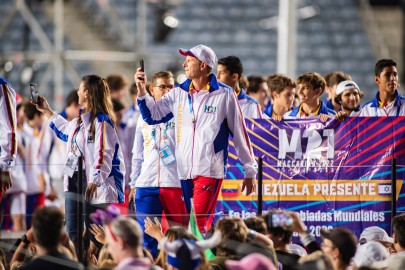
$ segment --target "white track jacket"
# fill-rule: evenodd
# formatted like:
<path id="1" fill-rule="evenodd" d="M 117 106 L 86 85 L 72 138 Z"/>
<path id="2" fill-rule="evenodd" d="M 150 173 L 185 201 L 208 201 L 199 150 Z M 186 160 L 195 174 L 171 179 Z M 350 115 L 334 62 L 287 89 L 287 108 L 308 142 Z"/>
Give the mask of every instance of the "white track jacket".
<path id="1" fill-rule="evenodd" d="M 181 187 L 177 172 L 177 164 L 175 161 L 167 165 L 165 165 L 159 155 L 158 149 L 161 149 L 167 145 L 175 155 L 175 122 L 172 120 L 165 123 L 154 125 L 149 125 L 139 116 L 136 129 L 134 147 L 133 145 L 132 166 L 130 188 L 141 187 Z"/>
<path id="2" fill-rule="evenodd" d="M 90 128 L 90 112 L 82 115 L 83 126 L 79 135 L 77 135 L 80 150 L 83 154 L 87 183 L 94 183 L 97 187 L 97 196 L 91 202 L 95 204 L 106 203 L 124 203 L 124 184 L 125 166 L 123 160 L 123 156 L 116 131 L 111 120 L 108 115 L 102 113 L 98 114 L 95 120 L 95 134 L 94 139 L 91 138 L 89 130 Z M 73 135 L 77 127 L 77 118 L 69 122 L 60 115 L 55 115 L 50 118 L 50 126 L 58 137 L 67 143 L 66 157 L 71 148 Z M 66 174 L 64 178 L 65 192 L 67 189 L 68 178 Z M 82 138 L 79 143 L 80 136 Z"/>
<path id="3" fill-rule="evenodd" d="M 225 177 L 228 154 L 228 138 L 230 133 L 233 137 L 234 143 L 239 159 L 243 164 L 246 177 L 256 178 L 257 167 L 241 110 L 234 90 L 230 87 L 217 81 L 215 75 L 210 74 L 210 90 L 199 99 L 197 95 L 190 93 L 190 79 L 177 86 L 155 103 L 154 99 L 148 95 L 138 98 L 138 103 L 143 119 L 149 124 L 155 124 L 168 121 L 173 114 L 176 125 L 176 156 L 179 179 L 183 180 L 196 178 L 198 176 L 202 176 L 220 179 Z"/>
<path id="4" fill-rule="evenodd" d="M 16 129 L 16 92 L 8 83 L 4 78 L 0 77 L 0 122 L 1 120 L 0 129 L 0 170 L 9 170 L 13 166 L 14 166 L 17 148 Z"/>

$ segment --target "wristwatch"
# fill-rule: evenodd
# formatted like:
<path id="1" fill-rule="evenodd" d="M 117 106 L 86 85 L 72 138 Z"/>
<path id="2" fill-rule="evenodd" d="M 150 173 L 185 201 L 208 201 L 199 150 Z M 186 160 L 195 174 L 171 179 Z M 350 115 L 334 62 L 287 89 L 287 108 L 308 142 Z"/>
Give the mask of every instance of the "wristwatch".
<path id="1" fill-rule="evenodd" d="M 21 242 L 22 242 L 28 245 L 31 243 L 28 239 L 26 234 L 24 234 L 21 238 Z"/>

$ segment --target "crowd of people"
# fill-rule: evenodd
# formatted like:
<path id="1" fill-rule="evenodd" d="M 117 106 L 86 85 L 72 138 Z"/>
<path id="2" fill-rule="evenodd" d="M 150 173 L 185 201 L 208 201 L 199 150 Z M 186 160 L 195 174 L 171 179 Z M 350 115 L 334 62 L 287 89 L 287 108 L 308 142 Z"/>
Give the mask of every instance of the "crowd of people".
<path id="1" fill-rule="evenodd" d="M 189 49 L 180 49 L 179 53 L 185 57 L 183 65 L 187 80 L 176 85 L 171 71 L 158 71 L 149 81 L 142 67 L 135 71 L 133 85 L 122 75 L 112 74 L 105 79 L 97 75 L 85 75 L 77 88 L 68 95 L 65 110 L 60 113 L 54 112 L 45 98 L 40 97 L 35 102 L 19 95 L 6 80 L 0 77 L 0 160 L 2 229 L 25 232 L 10 262 L 3 262 L 3 266 L 15 269 L 82 269 L 84 265 L 100 269 L 349 269 L 392 269 L 396 265 L 405 266 L 405 215 L 398 216 L 393 221 L 393 238 L 377 227 L 366 228 L 358 241 L 352 232 L 342 227 L 322 232 L 323 242 L 319 245 L 296 214 L 292 212 L 272 210 L 262 216 L 244 220 L 225 217 L 213 222 L 214 213 L 222 183 L 226 175 L 228 151 L 228 139 L 231 135 L 245 174 L 241 191 L 248 195 L 255 191 L 257 164 L 253 153 L 244 118 L 272 119 L 277 122 L 292 119 L 318 118 L 324 122 L 334 119 L 345 121 L 347 117 L 370 116 L 405 116 L 403 98 L 398 91 L 399 83 L 395 60 L 381 59 L 375 65 L 374 79 L 379 89 L 374 99 L 361 105 L 362 91 L 347 73 L 338 70 L 322 76 L 315 72 L 307 72 L 294 79 L 282 74 L 274 74 L 267 77 L 253 75 L 244 77 L 242 61 L 236 56 L 229 56 L 219 59 L 210 47 L 199 45 Z M 281 213 L 291 220 L 291 224 L 275 225 L 271 218 Z M 186 229 L 194 222 L 205 239 L 191 233 Z M 291 239 L 294 232 L 300 235 L 301 242 L 292 244 Z M 131 96 L 131 105 L 126 104 L 128 91 Z M 79 222 L 84 222 L 84 232 L 80 231 Z M 325 91 L 328 98 L 324 101 L 320 100 Z M 80 253 L 79 247 L 84 247 L 84 254 Z M 83 209 L 78 208 L 78 201 L 83 205 Z"/>

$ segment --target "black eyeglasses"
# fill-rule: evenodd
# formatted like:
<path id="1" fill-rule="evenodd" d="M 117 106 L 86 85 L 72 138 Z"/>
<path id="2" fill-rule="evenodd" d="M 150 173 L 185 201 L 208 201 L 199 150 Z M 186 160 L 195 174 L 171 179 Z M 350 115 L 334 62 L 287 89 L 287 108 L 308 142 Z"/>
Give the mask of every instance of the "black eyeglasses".
<path id="1" fill-rule="evenodd" d="M 173 88 L 175 86 L 173 85 L 166 85 L 162 84 L 164 85 L 154 86 L 157 87 L 163 90 L 169 90 Z"/>

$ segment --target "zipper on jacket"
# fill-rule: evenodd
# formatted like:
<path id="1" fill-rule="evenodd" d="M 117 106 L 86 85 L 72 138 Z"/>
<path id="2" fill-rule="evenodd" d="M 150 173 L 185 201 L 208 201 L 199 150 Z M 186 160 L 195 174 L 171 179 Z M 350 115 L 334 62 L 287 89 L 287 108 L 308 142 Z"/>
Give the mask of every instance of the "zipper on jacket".
<path id="1" fill-rule="evenodd" d="M 196 115 L 194 115 L 193 130 L 192 148 L 191 165 L 190 173 L 189 178 L 190 179 L 192 179 L 192 175 L 194 160 L 194 144 L 195 138 L 196 126 L 198 118 L 198 116 L 201 106 L 209 94 L 208 92 L 203 98 L 200 103 L 197 110 Z M 192 102 L 194 100 L 193 96 L 192 98 Z M 193 106 L 193 103 L 190 105 Z M 204 90 L 199 90 L 202 91 Z M 194 108 L 193 111 L 194 113 Z"/>

